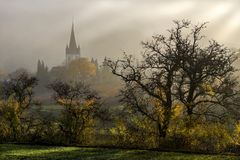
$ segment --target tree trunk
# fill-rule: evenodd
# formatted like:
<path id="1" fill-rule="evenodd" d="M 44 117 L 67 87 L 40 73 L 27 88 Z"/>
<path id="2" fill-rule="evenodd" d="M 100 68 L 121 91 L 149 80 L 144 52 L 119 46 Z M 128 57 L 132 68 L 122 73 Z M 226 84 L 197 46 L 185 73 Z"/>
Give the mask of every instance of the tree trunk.
<path id="1" fill-rule="evenodd" d="M 191 106 L 187 106 L 187 115 L 188 113 L 187 118 L 186 127 L 189 128 L 191 128 L 193 125 L 193 107 Z"/>

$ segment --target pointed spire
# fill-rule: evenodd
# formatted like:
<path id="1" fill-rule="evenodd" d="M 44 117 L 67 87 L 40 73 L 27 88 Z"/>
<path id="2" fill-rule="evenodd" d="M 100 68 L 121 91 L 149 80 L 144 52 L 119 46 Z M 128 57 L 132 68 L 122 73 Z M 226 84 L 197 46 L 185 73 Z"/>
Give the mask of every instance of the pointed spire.
<path id="1" fill-rule="evenodd" d="M 74 32 L 74 24 L 72 21 L 72 26 L 71 35 L 70 39 L 69 48 L 73 48 L 71 49 L 75 48 L 73 49 L 77 48 L 77 46 Z"/>

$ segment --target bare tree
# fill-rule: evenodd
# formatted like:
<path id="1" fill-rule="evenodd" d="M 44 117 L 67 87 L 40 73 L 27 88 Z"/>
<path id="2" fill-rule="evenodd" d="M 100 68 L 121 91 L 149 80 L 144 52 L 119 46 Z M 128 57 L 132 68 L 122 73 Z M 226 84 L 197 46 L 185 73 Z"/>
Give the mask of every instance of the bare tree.
<path id="1" fill-rule="evenodd" d="M 2 86 L 2 90 L 1 94 L 4 99 L 13 98 L 19 105 L 19 112 L 22 113 L 22 111 L 29 107 L 32 101 L 33 95 L 33 87 L 37 85 L 37 80 L 36 78 L 29 75 L 25 72 L 23 72 L 15 76 L 12 76 L 8 79 L 3 82 Z"/>
<path id="2" fill-rule="evenodd" d="M 158 129 L 158 133 L 159 137 L 166 137 L 168 127 L 171 117 L 171 111 L 173 104 L 174 100 L 173 93 L 174 78 L 178 69 L 178 59 L 175 58 L 177 47 L 172 48 L 173 38 L 167 38 L 161 35 L 156 35 L 158 36 L 153 36 L 153 40 L 149 42 L 143 42 L 142 44 L 145 51 L 143 55 L 143 59 L 141 62 L 137 62 L 131 55 L 129 56 L 125 55 L 125 57 L 121 60 L 114 61 L 106 58 L 105 63 L 112 69 L 112 73 L 122 78 L 126 85 L 125 89 L 122 91 L 123 101 L 150 119 L 155 122 Z"/>
<path id="3" fill-rule="evenodd" d="M 202 30 L 206 27 L 206 23 L 198 25 L 192 26 L 190 22 L 183 22 L 175 21 L 176 29 L 172 29 L 169 31 L 178 49 L 177 50 L 176 59 L 178 59 L 179 65 L 179 69 L 176 78 L 175 87 L 177 88 L 176 97 L 186 107 L 187 113 L 191 120 L 193 114 L 197 114 L 217 117 L 222 119 L 222 116 L 217 113 L 216 105 L 220 106 L 227 107 L 230 98 L 232 98 L 238 94 L 237 89 L 237 82 L 233 75 L 235 71 L 233 64 L 236 58 L 233 52 L 227 48 L 213 40 L 209 41 L 209 42 L 205 47 L 201 46 L 201 42 L 203 41 L 204 37 L 202 34 Z M 185 37 L 184 34 L 191 26 L 191 29 Z M 205 106 L 200 109 L 201 106 Z"/>
<path id="4" fill-rule="evenodd" d="M 142 60 L 138 61 L 131 56 L 125 54 L 124 58 L 115 61 L 110 59 L 105 59 L 105 63 L 111 68 L 112 73 L 122 78 L 125 83 L 125 89 L 121 90 L 122 101 L 147 117 L 157 124 L 158 132 L 159 137 L 166 137 L 167 131 L 172 114 L 172 108 L 175 103 L 180 102 L 186 107 L 187 113 L 190 117 L 193 113 L 193 109 L 197 106 L 204 105 L 209 107 L 208 103 L 217 104 L 223 104 L 223 100 L 235 94 L 231 89 L 237 84 L 232 77 L 234 70 L 232 64 L 234 61 L 234 55 L 226 48 L 214 41 L 210 41 L 206 47 L 200 46 L 200 41 L 205 37 L 201 35 L 201 31 L 206 27 L 206 23 L 198 25 L 192 26 L 190 21 L 183 20 L 181 21 L 174 21 L 175 27 L 169 30 L 168 29 L 169 36 L 157 35 L 153 36 L 152 41 L 142 42 L 143 47 L 145 51 L 142 56 Z"/>

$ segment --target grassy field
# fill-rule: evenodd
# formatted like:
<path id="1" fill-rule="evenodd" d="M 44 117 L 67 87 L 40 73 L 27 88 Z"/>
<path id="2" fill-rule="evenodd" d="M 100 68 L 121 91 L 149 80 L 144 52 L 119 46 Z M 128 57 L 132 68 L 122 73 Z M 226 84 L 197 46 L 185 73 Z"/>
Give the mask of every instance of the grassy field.
<path id="1" fill-rule="evenodd" d="M 91 148 L 69 147 L 38 146 L 22 145 L 0 144 L 0 160 L 91 160 L 89 159 L 96 160 L 111 160 L 148 160 L 240 160 L 240 157 L 234 156 L 212 155 L 207 155 L 185 154 L 181 153 L 161 152 L 156 151 L 136 150 L 107 149 Z"/>

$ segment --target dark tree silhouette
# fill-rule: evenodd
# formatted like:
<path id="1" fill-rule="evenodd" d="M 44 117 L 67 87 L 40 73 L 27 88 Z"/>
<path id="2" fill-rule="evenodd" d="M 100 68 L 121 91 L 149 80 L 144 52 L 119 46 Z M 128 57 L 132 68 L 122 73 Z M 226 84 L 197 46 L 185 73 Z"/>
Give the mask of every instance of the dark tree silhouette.
<path id="1" fill-rule="evenodd" d="M 173 49 L 176 45 L 176 58 L 175 62 L 179 62 L 179 68 L 176 77 L 175 87 L 178 89 L 175 95 L 178 100 L 186 107 L 188 116 L 191 120 L 193 114 L 212 116 L 222 118 L 222 116 L 218 115 L 216 111 L 216 105 L 225 107 L 227 109 L 229 100 L 238 94 L 237 87 L 237 82 L 233 75 L 235 71 L 233 64 L 236 58 L 233 52 L 229 49 L 220 44 L 213 40 L 209 41 L 209 42 L 205 47 L 201 46 L 201 43 L 204 38 L 202 34 L 202 30 L 206 27 L 206 23 L 201 24 L 197 25 L 191 27 L 191 23 L 187 21 L 183 22 L 175 21 L 176 28 L 169 31 L 174 44 L 169 48 Z M 188 34 L 184 36 L 184 35 L 187 31 Z M 191 29 L 188 33 L 189 27 Z M 200 109 L 201 106 L 205 107 Z M 203 110 L 200 112 L 198 111 Z"/>
<path id="2" fill-rule="evenodd" d="M 14 75 L 11 76 L 6 80 L 2 83 L 1 95 L 4 100 L 11 98 L 16 101 L 19 105 L 19 110 L 20 114 L 26 109 L 29 107 L 32 101 L 33 95 L 33 89 L 37 84 L 37 80 L 36 78 L 31 76 L 25 72 L 23 72 L 14 76 Z"/>
<path id="3" fill-rule="evenodd" d="M 145 49 L 141 61 L 137 61 L 133 56 L 124 54 L 124 58 L 115 61 L 110 59 L 105 59 L 105 63 L 111 68 L 112 73 L 122 78 L 125 83 L 125 88 L 121 91 L 122 101 L 131 107 L 150 119 L 157 124 L 158 132 L 159 137 L 166 137 L 167 131 L 172 113 L 172 109 L 175 103 L 180 103 L 187 109 L 187 114 L 191 117 L 193 113 L 193 109 L 197 106 L 209 103 L 220 104 L 222 105 L 225 99 L 234 95 L 236 93 L 231 89 L 236 85 L 236 81 L 232 78 L 232 74 L 234 71 L 232 64 L 235 59 L 232 53 L 226 48 L 214 41 L 210 41 L 206 47 L 200 46 L 200 41 L 205 37 L 201 35 L 202 28 L 203 30 L 207 24 L 205 23 L 193 26 L 189 21 L 184 20 L 180 21 L 174 21 L 175 27 L 169 30 L 168 29 L 169 36 L 157 35 L 153 36 L 151 41 L 142 42 L 143 49 Z"/>
<path id="4" fill-rule="evenodd" d="M 167 132 L 168 127 L 171 116 L 171 109 L 174 101 L 173 96 L 173 80 L 177 70 L 178 70 L 178 62 L 173 61 L 176 59 L 174 54 L 169 46 L 172 40 L 168 39 L 169 43 L 164 36 L 158 35 L 160 36 L 153 36 L 153 40 L 150 42 L 143 42 L 142 44 L 145 51 L 143 55 L 143 60 L 140 62 L 138 62 L 131 56 L 124 55 L 126 56 L 121 60 L 114 61 L 106 58 L 105 63 L 112 69 L 112 73 L 122 78 L 126 85 L 125 89 L 120 93 L 123 97 L 122 101 L 126 103 L 156 123 L 158 129 L 158 133 L 159 137 L 165 137 Z"/>

